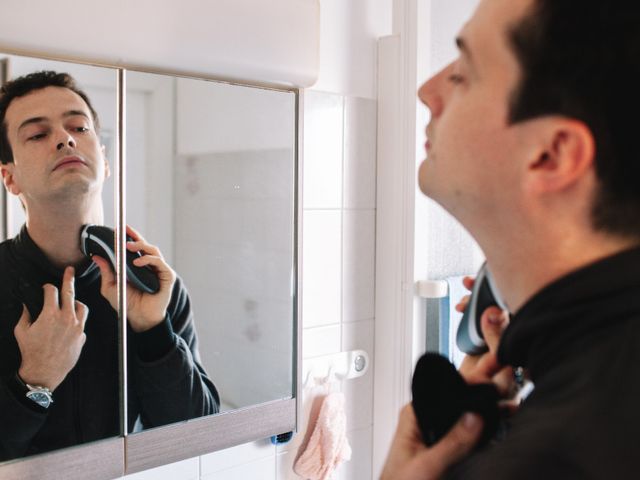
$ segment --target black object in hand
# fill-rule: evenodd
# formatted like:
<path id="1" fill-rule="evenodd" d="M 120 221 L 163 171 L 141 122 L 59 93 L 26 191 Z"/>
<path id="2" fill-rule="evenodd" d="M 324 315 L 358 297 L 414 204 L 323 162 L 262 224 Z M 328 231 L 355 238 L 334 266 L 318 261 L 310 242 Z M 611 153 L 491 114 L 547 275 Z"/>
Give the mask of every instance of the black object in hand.
<path id="1" fill-rule="evenodd" d="M 446 434 L 461 416 L 464 412 L 472 412 L 480 414 L 484 421 L 483 432 L 477 448 L 487 443 L 495 434 L 498 428 L 499 414 L 498 403 L 499 397 L 497 389 L 493 384 L 467 384 L 451 362 L 444 357 L 436 353 L 427 353 L 418 360 L 412 381 L 413 407 L 425 445 L 431 446 Z"/>
<path id="2" fill-rule="evenodd" d="M 114 245 L 114 232 L 110 227 L 95 225 L 84 225 L 81 230 L 80 236 L 81 250 L 87 256 L 99 255 L 109 261 L 113 271 L 116 272 L 116 259 Z M 155 293 L 159 291 L 160 285 L 157 275 L 150 267 L 146 266 L 140 267 L 133 264 L 133 260 L 143 255 L 139 252 L 133 252 L 126 250 L 126 275 L 127 279 L 133 286 L 142 291 L 148 293 Z M 134 239 L 127 235 L 127 240 L 131 241 Z"/>

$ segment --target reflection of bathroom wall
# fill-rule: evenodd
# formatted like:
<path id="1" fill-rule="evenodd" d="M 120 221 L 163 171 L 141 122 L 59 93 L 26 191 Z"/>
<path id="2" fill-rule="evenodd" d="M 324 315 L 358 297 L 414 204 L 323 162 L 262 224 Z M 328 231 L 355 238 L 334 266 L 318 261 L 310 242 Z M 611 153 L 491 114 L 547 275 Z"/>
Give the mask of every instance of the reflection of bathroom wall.
<path id="1" fill-rule="evenodd" d="M 216 384 L 226 406 L 234 408 L 291 396 L 293 328 L 292 269 L 293 241 L 293 188 L 294 98 L 292 94 L 184 79 L 178 79 L 176 93 L 176 156 L 174 166 L 175 225 L 174 268 L 186 282 L 192 299 L 203 364 Z"/>
<path id="2" fill-rule="evenodd" d="M 292 168 L 293 150 L 279 150 L 248 151 L 177 157 L 176 165 L 176 215 L 175 266 L 188 285 L 194 307 L 203 363 L 216 384 L 226 404 L 234 408 L 291 396 L 293 302 L 291 297 L 292 219 Z"/>
<path id="3" fill-rule="evenodd" d="M 173 78 L 160 75 L 151 75 L 135 72 L 127 72 L 127 139 L 126 206 L 127 223 L 135 228 L 151 243 L 159 247 L 165 259 L 172 265 L 174 256 L 173 246 L 174 228 L 173 168 L 175 128 L 175 83 Z"/>
<path id="4" fill-rule="evenodd" d="M 293 231 L 294 94 L 146 73 L 127 72 L 127 222 L 138 230 L 152 243 L 158 245 L 169 263 L 184 280 L 191 297 L 203 363 L 221 393 L 225 407 L 238 407 L 291 396 L 293 328 L 293 303 L 291 291 Z"/>

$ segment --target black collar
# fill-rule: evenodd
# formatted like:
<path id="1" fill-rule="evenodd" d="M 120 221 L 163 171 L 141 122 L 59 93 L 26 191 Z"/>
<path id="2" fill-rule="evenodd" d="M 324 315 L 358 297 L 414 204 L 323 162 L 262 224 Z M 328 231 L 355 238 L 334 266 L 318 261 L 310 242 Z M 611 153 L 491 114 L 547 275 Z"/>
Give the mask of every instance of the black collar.
<path id="1" fill-rule="evenodd" d="M 534 380 L 558 362 L 578 339 L 627 320 L 633 316 L 640 317 L 640 246 L 614 255 L 581 268 L 549 284 L 532 297 L 512 318 L 502 337 L 498 351 L 499 363 L 528 368 Z"/>
<path id="2" fill-rule="evenodd" d="M 25 225 L 23 225 L 19 234 L 9 241 L 11 251 L 21 268 L 28 268 L 31 274 L 39 278 L 47 279 L 44 281 L 60 285 L 64 270 L 53 265 L 42 251 L 30 236 Z M 76 272 L 76 288 L 85 284 L 90 283 L 98 277 L 99 273 L 99 269 L 96 264 L 87 258 L 75 266 Z"/>

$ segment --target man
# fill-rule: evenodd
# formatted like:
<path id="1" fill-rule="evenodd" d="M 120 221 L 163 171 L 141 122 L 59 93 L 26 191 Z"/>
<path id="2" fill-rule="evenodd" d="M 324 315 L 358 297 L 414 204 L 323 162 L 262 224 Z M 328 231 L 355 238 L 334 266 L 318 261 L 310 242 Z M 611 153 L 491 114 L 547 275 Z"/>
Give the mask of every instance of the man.
<path id="1" fill-rule="evenodd" d="M 115 276 L 105 258 L 86 259 L 80 251 L 80 229 L 83 224 L 103 224 L 101 188 L 110 171 L 98 138 L 98 118 L 86 95 L 78 89 L 70 75 L 52 72 L 37 72 L 7 83 L 0 92 L 0 165 L 5 188 L 22 200 L 27 222 L 18 236 L 0 244 L 0 426 L 0 460 L 36 453 L 120 434 L 117 301 Z M 180 280 L 162 258 L 160 251 L 131 229 L 127 232 L 135 239 L 126 248 L 145 253 L 135 261 L 139 266 L 149 265 L 159 275 L 160 291 L 152 295 L 127 286 L 128 354 L 128 423 L 130 431 L 138 420 L 146 428 L 217 412 L 219 400 L 215 387 L 200 364 L 189 298 Z"/>
<path id="2" fill-rule="evenodd" d="M 482 326 L 492 349 L 482 358 L 468 359 L 462 373 L 469 382 L 491 381 L 502 366 L 524 366 L 536 388 L 509 420 L 505 436 L 482 449 L 472 450 L 483 426 L 479 417 L 466 415 L 432 450 L 422 444 L 411 407 L 404 408 L 384 472 L 383 479 L 470 478 L 477 479 L 634 478 L 638 476 L 637 458 L 640 453 L 640 390 L 636 372 L 640 362 L 640 161 L 635 143 L 637 125 L 631 120 L 640 108 L 640 92 L 636 83 L 640 70 L 640 8 L 636 3 L 556 0 L 483 0 L 458 37 L 459 58 L 420 87 L 419 98 L 432 111 L 427 133 L 427 158 L 418 171 L 421 190 L 439 203 L 466 226 L 485 251 L 489 268 L 513 315 L 506 329 L 496 308 L 485 312 Z"/>

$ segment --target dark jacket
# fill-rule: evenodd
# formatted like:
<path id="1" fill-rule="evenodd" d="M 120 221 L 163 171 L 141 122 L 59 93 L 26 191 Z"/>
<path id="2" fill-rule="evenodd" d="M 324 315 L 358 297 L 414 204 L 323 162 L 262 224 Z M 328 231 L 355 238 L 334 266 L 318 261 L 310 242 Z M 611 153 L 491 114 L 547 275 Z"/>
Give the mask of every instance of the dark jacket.
<path id="1" fill-rule="evenodd" d="M 85 328 L 86 340 L 77 363 L 53 394 L 54 402 L 48 409 L 44 409 L 25 397 L 15 375 L 21 361 L 20 352 L 13 331 L 25 303 L 34 320 L 42 307 L 43 296 L 42 285 L 50 283 L 60 287 L 63 271 L 53 267 L 23 227 L 19 235 L 0 244 L 0 460 L 38 453 L 121 434 L 120 422 L 118 315 L 100 293 L 100 271 L 90 260 L 77 267 L 75 283 L 76 299 L 87 305 L 89 310 Z M 217 412 L 219 403 L 218 393 L 200 363 L 191 307 L 187 292 L 178 277 L 175 284 L 164 323 L 138 335 L 128 328 L 128 430 L 132 430 L 137 419 L 144 427 L 153 427 Z"/>
<path id="2" fill-rule="evenodd" d="M 527 367 L 536 388 L 510 420 L 505 438 L 470 457 L 451 471 L 449 478 L 490 479 L 607 479 L 640 478 L 640 267 L 640 249 L 633 249 L 595 263 L 570 274 L 547 286 L 527 302 L 513 317 L 501 340 L 498 356 L 502 364 Z"/>

